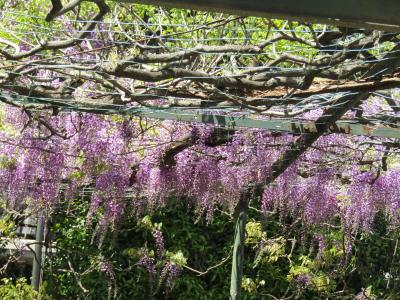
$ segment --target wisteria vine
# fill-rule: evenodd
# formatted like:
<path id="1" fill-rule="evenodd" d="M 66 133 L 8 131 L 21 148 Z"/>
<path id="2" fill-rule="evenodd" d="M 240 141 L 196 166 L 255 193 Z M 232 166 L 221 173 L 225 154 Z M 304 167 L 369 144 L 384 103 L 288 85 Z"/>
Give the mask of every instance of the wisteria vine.
<path id="1" fill-rule="evenodd" d="M 269 174 L 271 166 L 297 137 L 291 135 L 258 130 L 218 131 L 216 127 L 169 121 L 153 121 L 142 119 L 75 113 L 54 115 L 39 113 L 28 113 L 15 107 L 5 107 L 1 135 L 1 187 L 9 205 L 14 209 L 22 208 L 30 203 L 45 205 L 50 208 L 56 207 L 59 201 L 69 201 L 84 187 L 91 189 L 91 203 L 87 221 L 102 208 L 101 224 L 108 225 L 117 222 L 129 205 L 138 216 L 164 205 L 170 197 L 178 197 L 193 204 L 199 214 L 211 219 L 216 208 L 223 208 L 232 212 L 239 200 L 241 191 L 250 182 L 262 182 Z M 305 224 L 314 225 L 332 222 L 338 218 L 351 233 L 361 229 L 368 231 L 375 213 L 382 210 L 394 226 L 399 223 L 399 190 L 400 172 L 395 152 L 391 152 L 388 160 L 387 145 L 390 141 L 331 134 L 323 136 L 279 177 L 265 189 L 261 199 L 254 199 L 266 214 L 272 211 L 300 216 Z M 216 133 L 226 135 L 223 144 L 211 143 Z"/>

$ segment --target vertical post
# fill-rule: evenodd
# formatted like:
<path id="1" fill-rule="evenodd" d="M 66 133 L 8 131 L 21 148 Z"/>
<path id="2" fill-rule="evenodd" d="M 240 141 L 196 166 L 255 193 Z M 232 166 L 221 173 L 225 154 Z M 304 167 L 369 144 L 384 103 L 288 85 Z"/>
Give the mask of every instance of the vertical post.
<path id="1" fill-rule="evenodd" d="M 34 290 L 38 291 L 39 289 L 41 279 L 41 275 L 42 253 L 42 244 L 44 236 L 44 212 L 40 211 L 38 215 L 38 218 L 36 232 L 36 237 L 35 241 L 36 241 L 34 249 L 34 255 L 32 273 L 32 285 L 34 289 Z"/>
<path id="2" fill-rule="evenodd" d="M 236 218 L 235 233 L 233 253 L 231 275 L 230 296 L 230 300 L 239 300 L 241 295 L 241 289 L 243 268 L 244 256 L 245 233 L 246 227 L 247 218 L 248 204 L 247 193 L 244 193 L 241 198 L 236 208 Z"/>

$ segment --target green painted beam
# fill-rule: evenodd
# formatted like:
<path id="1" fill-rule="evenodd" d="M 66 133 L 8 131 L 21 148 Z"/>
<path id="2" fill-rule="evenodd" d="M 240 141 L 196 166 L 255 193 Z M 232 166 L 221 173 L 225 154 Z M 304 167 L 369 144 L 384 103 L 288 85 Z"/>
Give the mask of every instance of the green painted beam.
<path id="1" fill-rule="evenodd" d="M 317 131 L 316 123 L 311 121 L 299 121 L 276 119 L 259 119 L 249 116 L 240 117 L 193 112 L 184 111 L 179 109 L 169 110 L 159 110 L 153 111 L 132 109 L 122 112 L 125 114 L 165 120 L 174 120 L 186 122 L 206 123 L 228 128 L 255 128 L 266 129 L 275 132 L 289 132 L 295 134 L 311 133 Z M 341 133 L 362 136 L 394 138 L 400 138 L 400 127 L 393 127 L 377 124 L 361 124 L 356 121 L 338 121 L 331 127 L 327 133 Z"/>
<path id="2" fill-rule="evenodd" d="M 186 8 L 210 11 L 223 12 L 243 16 L 255 16 L 288 19 L 303 21 L 308 21 L 325 24 L 331 24 L 340 26 L 372 28 L 389 31 L 400 32 L 400 0 L 332 0 L 328 1 L 320 0 L 220 0 L 113 0 L 119 2 L 123 2 L 138 3 L 169 7 Z"/>
<path id="3" fill-rule="evenodd" d="M 185 122 L 189 122 L 211 124 L 221 127 L 233 129 L 246 128 L 253 128 L 266 129 L 275 132 L 286 132 L 294 134 L 300 134 L 316 132 L 317 130 L 316 122 L 310 121 L 305 121 L 278 119 L 262 119 L 256 116 L 251 115 L 235 116 L 223 115 L 209 112 L 168 108 L 164 109 L 155 109 L 140 107 L 126 107 L 115 105 L 104 105 L 82 102 L 61 101 L 52 99 L 47 99 L 28 97 L 13 96 L 0 93 L 0 101 L 8 104 L 23 105 L 27 108 L 36 109 L 51 108 L 57 108 L 63 111 L 76 111 L 99 114 L 111 114 L 135 116 L 163 120 L 173 120 Z M 338 121 L 328 129 L 326 133 L 340 133 L 361 136 L 392 138 L 400 138 L 400 126 L 395 123 L 390 126 L 375 123 L 363 124 L 356 120 L 348 121 Z"/>

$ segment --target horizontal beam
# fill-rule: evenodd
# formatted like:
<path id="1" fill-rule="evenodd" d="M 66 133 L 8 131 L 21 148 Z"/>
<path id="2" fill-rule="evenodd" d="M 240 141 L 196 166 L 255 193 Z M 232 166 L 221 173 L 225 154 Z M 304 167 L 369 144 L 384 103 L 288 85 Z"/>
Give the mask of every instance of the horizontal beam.
<path id="1" fill-rule="evenodd" d="M 288 19 L 341 26 L 350 27 L 372 28 L 387 31 L 400 32 L 400 0 L 332 0 L 328 1 L 318 0 L 217 0 L 113 0 L 119 2 L 123 2 L 138 3 L 170 7 L 194 9 L 221 12 L 243 16 L 255 16 Z"/>
<path id="2" fill-rule="evenodd" d="M 184 122 L 192 122 L 196 123 L 209 124 L 230 129 L 251 128 L 265 129 L 274 132 L 286 132 L 297 135 L 317 132 L 317 123 L 313 121 L 305 121 L 278 119 L 262 119 L 249 115 L 238 116 L 224 115 L 197 110 L 169 109 L 155 109 L 140 107 L 128 107 L 110 104 L 111 105 L 102 105 L 89 102 L 82 102 L 62 101 L 46 98 L 23 97 L 15 95 L 0 94 L 0 102 L 13 105 L 23 106 L 28 109 L 33 109 L 56 108 L 62 111 L 75 111 L 107 115 L 112 114 L 133 116 L 164 120 L 172 120 Z M 400 138 L 400 126 L 387 126 L 375 123 L 363 124 L 356 120 L 342 120 L 337 122 L 326 131 L 325 134 L 334 133 L 338 133 L 361 136 L 391 138 Z"/>
<path id="3" fill-rule="evenodd" d="M 210 124 L 215 125 L 220 127 L 236 129 L 241 128 L 254 128 L 265 129 L 274 132 L 286 132 L 294 134 L 304 134 L 317 132 L 317 123 L 312 121 L 300 121 L 277 119 L 257 119 L 250 116 L 234 117 L 236 116 L 219 115 L 210 113 L 190 112 L 179 110 L 175 110 L 139 111 L 134 109 L 125 111 L 124 114 L 164 120 L 173 120 L 185 122 L 190 122 Z M 356 121 L 338 121 L 327 130 L 326 134 L 333 133 L 340 133 L 361 136 L 393 138 L 400 138 L 400 127 L 391 127 L 378 124 L 361 124 Z"/>

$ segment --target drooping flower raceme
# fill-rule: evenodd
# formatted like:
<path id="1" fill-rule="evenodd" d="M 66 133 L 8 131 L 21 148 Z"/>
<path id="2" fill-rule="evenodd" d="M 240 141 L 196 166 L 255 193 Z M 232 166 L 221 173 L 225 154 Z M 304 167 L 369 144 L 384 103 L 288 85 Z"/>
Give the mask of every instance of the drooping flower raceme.
<path id="1" fill-rule="evenodd" d="M 261 182 L 268 176 L 271 166 L 297 137 L 286 134 L 272 134 L 266 130 L 253 129 L 219 133 L 227 135 L 221 143 L 211 142 L 215 128 L 209 126 L 168 121 L 162 122 L 131 118 L 72 113 L 61 113 L 56 116 L 44 113 L 33 115 L 12 107 L 6 107 L 3 129 L 0 133 L 1 183 L 2 192 L 10 206 L 19 207 L 31 202 L 53 207 L 62 199 L 66 201 L 84 188 L 91 190 L 91 205 L 88 216 L 89 220 L 100 210 L 101 225 L 116 223 L 129 205 L 139 214 L 163 205 L 170 196 L 181 197 L 195 202 L 197 211 L 211 219 L 215 208 L 219 206 L 232 210 L 240 197 L 240 191 L 250 182 Z M 305 224 L 318 224 L 328 222 L 339 217 L 348 230 L 369 229 L 374 215 L 378 211 L 384 212 L 394 225 L 399 219 L 399 191 L 400 171 L 395 168 L 385 172 L 378 171 L 379 163 L 384 151 L 381 145 L 367 147 L 364 138 L 332 134 L 323 136 L 274 182 L 265 188 L 261 203 L 262 208 L 265 212 L 273 210 L 279 213 L 290 213 L 301 218 Z M 363 162 L 366 153 L 372 158 L 368 169 Z"/>

